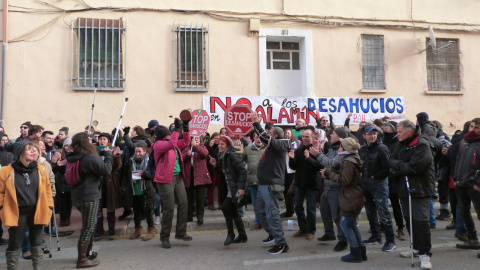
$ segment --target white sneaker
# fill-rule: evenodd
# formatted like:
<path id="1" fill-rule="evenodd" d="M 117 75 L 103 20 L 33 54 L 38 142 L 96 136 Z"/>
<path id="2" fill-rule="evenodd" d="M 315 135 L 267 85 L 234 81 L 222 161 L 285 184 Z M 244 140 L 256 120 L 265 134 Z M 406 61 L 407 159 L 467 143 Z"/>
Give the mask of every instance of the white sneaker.
<path id="1" fill-rule="evenodd" d="M 419 256 L 420 260 L 420 265 L 421 269 L 432 269 L 432 265 L 430 261 L 430 257 L 427 255 L 421 255 Z"/>
<path id="2" fill-rule="evenodd" d="M 411 250 L 407 250 L 407 251 L 400 252 L 400 257 L 407 258 L 411 258 L 412 253 Z M 413 253 L 414 257 L 418 257 L 419 256 L 418 253 L 420 251 L 416 250 L 413 250 Z"/>
<path id="3" fill-rule="evenodd" d="M 159 223 L 160 225 L 160 216 L 156 216 L 154 220 L 154 224 L 158 225 Z"/>

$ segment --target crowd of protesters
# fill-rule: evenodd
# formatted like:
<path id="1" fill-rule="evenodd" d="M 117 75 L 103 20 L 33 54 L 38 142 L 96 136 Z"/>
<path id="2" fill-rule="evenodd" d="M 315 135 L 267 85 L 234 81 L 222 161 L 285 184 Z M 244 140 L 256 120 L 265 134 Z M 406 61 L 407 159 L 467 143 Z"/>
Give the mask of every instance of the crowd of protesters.
<path id="1" fill-rule="evenodd" d="M 255 222 L 249 230 L 265 230 L 269 235 L 262 243 L 273 246 L 267 253 L 280 254 L 289 250 L 280 219 L 297 215 L 299 230 L 292 235 L 310 240 L 315 239 L 317 207 L 324 223 L 324 233 L 317 241 L 338 241 L 333 250 L 342 251 L 350 247 L 350 253 L 340 259 L 345 262 L 367 261 L 367 245 L 383 244 L 382 251 L 389 252 L 396 249 L 396 240 L 407 240 L 405 229 L 414 237 L 411 250 L 399 253 L 403 257 L 419 256 L 421 269 L 431 269 L 431 229 L 436 227 L 436 220 L 453 220 L 448 226 L 463 243 L 456 246 L 460 249 L 480 249 L 480 245 L 470 209 L 473 203 L 478 218 L 480 211 L 480 153 L 480 117 L 468 122 L 450 138 L 444 131 L 440 122 L 430 120 L 427 112 L 416 114 L 416 123 L 406 120 L 397 123 L 385 117 L 371 122 L 361 122 L 357 131 L 349 130 L 350 114 L 342 127 L 334 125 L 331 116 L 318 117 L 315 125 L 310 125 L 303 119 L 297 119 L 294 128 L 283 129 L 268 123 L 262 128 L 258 114 L 252 114 L 253 131 L 246 136 L 229 136 L 225 128 L 210 135 L 190 137 L 189 122 L 177 119 L 167 127 L 152 119 L 145 129 L 138 125 L 108 132 L 96 132 L 91 125 L 70 138 L 68 127 L 61 128 L 57 134 L 27 121 L 20 126 L 20 136 L 13 140 L 0 126 L 0 216 L 3 227 L 8 228 L 9 239 L 0 238 L 0 244 L 6 246 L 7 269 L 16 269 L 19 256 L 32 260 L 34 269 L 40 269 L 45 248 L 42 244 L 43 233 L 58 234 L 58 228 L 48 227 L 55 207 L 60 218 L 59 227 L 69 227 L 73 205 L 81 212 L 82 228 L 78 243 L 77 268 L 98 266 L 97 253 L 92 250 L 93 241 L 105 237 L 114 239 L 116 219 L 122 220 L 133 217 L 135 228 L 129 239 L 139 239 L 143 231 L 141 221 L 145 218 L 148 226 L 144 241 L 154 239 L 159 223 L 162 248 L 171 248 L 170 236 L 174 211 L 177 205 L 175 238 L 184 241 L 194 240 L 186 233 L 187 222 L 204 223 L 204 209 L 215 210 L 214 194 L 217 187 L 218 209 L 222 210 L 228 230 L 224 245 L 247 242 L 248 238 L 242 218 L 245 205 L 251 203 L 255 214 Z M 366 211 L 371 237 L 362 240 L 357 220 L 363 206 Z M 437 197 L 440 203 L 440 213 L 434 217 L 433 202 Z M 77 174 L 81 182 L 73 184 L 66 179 Z M 106 208 L 108 229 L 103 228 L 104 208 Z M 123 214 L 116 218 L 114 211 L 123 207 Z M 285 200 L 285 212 L 281 213 L 279 203 Z M 389 199 L 393 212 L 393 220 L 389 208 Z M 0 237 L 4 229 L 0 222 Z M 234 224 L 239 234 L 235 238 Z"/>

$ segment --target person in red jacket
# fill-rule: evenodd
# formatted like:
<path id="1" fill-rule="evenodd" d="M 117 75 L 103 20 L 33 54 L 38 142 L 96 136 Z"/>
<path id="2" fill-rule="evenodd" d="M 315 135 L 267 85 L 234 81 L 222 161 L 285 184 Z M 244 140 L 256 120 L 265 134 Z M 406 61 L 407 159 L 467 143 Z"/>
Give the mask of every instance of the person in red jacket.
<path id="1" fill-rule="evenodd" d="M 198 224 L 203 224 L 204 208 L 206 185 L 211 184 L 212 183 L 207 168 L 208 151 L 206 147 L 200 144 L 200 137 L 193 137 L 191 140 L 191 146 L 186 148 L 182 151 L 185 173 L 184 183 L 186 190 L 188 202 L 188 206 L 187 221 L 193 221 L 193 217 L 194 201 L 196 206 L 195 210 Z"/>
<path id="2" fill-rule="evenodd" d="M 169 240 L 172 224 L 175 202 L 177 202 L 177 214 L 176 233 L 175 238 L 185 241 L 191 241 L 192 237 L 186 234 L 187 216 L 187 197 L 183 180 L 185 172 L 181 149 L 187 147 L 190 143 L 189 122 L 183 122 L 176 117 L 174 124 L 175 126 L 172 134 L 167 127 L 160 125 L 155 128 L 156 141 L 153 145 L 154 156 L 156 167 L 156 171 L 154 179 L 163 202 L 163 215 L 161 223 L 161 227 L 160 238 L 163 248 L 172 248 Z M 183 139 L 179 139 L 180 132 L 182 131 L 183 126 Z"/>

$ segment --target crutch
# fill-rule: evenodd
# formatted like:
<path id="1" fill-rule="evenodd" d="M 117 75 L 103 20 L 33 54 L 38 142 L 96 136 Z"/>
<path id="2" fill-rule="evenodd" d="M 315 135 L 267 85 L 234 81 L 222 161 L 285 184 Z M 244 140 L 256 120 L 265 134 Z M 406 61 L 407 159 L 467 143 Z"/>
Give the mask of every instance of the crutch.
<path id="1" fill-rule="evenodd" d="M 88 134 L 90 137 L 90 133 L 92 124 L 93 112 L 95 103 L 95 99 L 97 90 L 98 84 L 95 84 L 93 100 L 91 109 L 91 113 L 88 129 Z"/>
<path id="2" fill-rule="evenodd" d="M 57 246 L 57 250 L 60 251 L 61 249 L 59 243 L 59 235 L 58 237 L 59 232 L 57 226 L 55 214 L 55 211 L 53 207 L 52 212 L 54 223 L 55 228 L 57 229 L 56 234 Z M 52 250 L 51 246 L 52 242 L 52 235 L 51 237 L 52 231 L 52 224 L 50 219 L 49 228 L 49 248 L 50 252 L 49 254 L 49 258 L 52 258 L 52 254 L 51 250 Z"/>
<path id="3" fill-rule="evenodd" d="M 57 251 L 60 251 L 61 250 L 60 246 L 59 237 L 59 233 L 57 225 L 55 211 L 55 207 L 53 207 L 52 212 L 53 210 L 52 214 L 53 212 L 54 225 L 57 230 L 56 233 L 57 247 Z"/>
<path id="4" fill-rule="evenodd" d="M 128 98 L 125 98 L 125 101 L 123 109 L 118 123 L 116 128 L 114 137 L 112 143 L 112 145 L 115 145 L 117 136 L 118 135 L 118 131 L 120 127 L 123 117 L 128 100 Z"/>
<path id="5" fill-rule="evenodd" d="M 410 189 L 409 184 L 408 178 L 406 175 L 405 178 L 407 189 L 409 200 L 409 217 L 410 235 L 410 242 L 411 260 L 411 267 L 414 267 L 414 263 L 413 244 L 413 234 L 412 215 L 412 208 L 411 195 L 415 189 Z"/>

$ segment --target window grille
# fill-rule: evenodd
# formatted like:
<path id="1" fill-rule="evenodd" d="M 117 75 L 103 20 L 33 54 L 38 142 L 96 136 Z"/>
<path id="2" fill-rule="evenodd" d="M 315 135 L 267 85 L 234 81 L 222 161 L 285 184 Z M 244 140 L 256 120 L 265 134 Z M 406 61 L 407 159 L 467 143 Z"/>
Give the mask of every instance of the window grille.
<path id="1" fill-rule="evenodd" d="M 385 89 L 385 83 L 384 60 L 384 35 L 362 35 L 362 79 L 363 89 Z"/>
<path id="2" fill-rule="evenodd" d="M 293 70 L 300 70 L 300 65 L 299 56 L 300 46 L 298 42 L 281 42 L 267 41 L 267 69 Z"/>
<path id="3" fill-rule="evenodd" d="M 433 50 L 431 46 L 427 46 L 426 57 L 428 91 L 460 91 L 460 61 L 458 40 L 454 40 L 456 42 L 451 42 L 452 40 L 446 39 L 436 39 L 436 47 L 441 49 Z M 427 44 L 430 41 L 427 38 Z"/>
<path id="4" fill-rule="evenodd" d="M 209 30 L 202 25 L 180 25 L 176 27 L 174 25 L 174 33 L 175 39 L 173 47 L 174 53 L 173 65 L 174 71 L 174 77 L 175 91 L 208 91 L 209 75 L 209 65 L 208 36 Z"/>
<path id="5" fill-rule="evenodd" d="M 103 90 L 124 90 L 126 79 L 125 46 L 122 42 L 122 34 L 125 39 L 125 33 L 126 29 L 122 20 L 106 19 L 78 18 L 75 26 L 72 25 L 72 77 L 71 82 L 73 86 L 74 90 L 92 90 L 96 85 Z"/>

